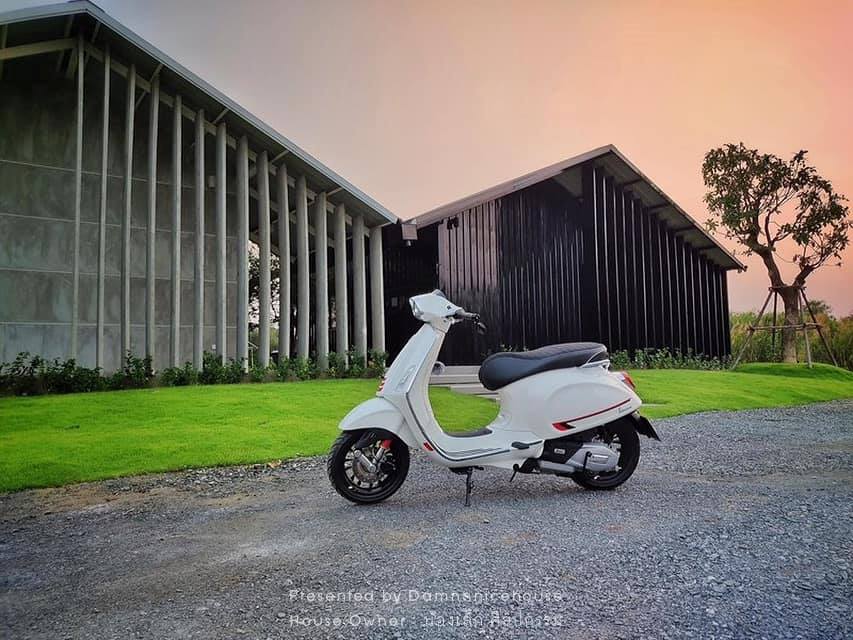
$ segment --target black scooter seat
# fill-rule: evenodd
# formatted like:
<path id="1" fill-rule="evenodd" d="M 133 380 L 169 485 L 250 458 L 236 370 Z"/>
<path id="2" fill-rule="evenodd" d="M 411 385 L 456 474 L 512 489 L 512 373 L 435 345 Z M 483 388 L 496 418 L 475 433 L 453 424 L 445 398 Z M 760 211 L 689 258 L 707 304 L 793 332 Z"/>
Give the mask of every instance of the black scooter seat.
<path id="1" fill-rule="evenodd" d="M 511 383 L 536 374 L 552 370 L 577 367 L 590 363 L 607 359 L 608 355 L 606 348 L 603 344 L 591 342 L 578 342 L 552 345 L 525 352 L 504 352 L 491 355 L 483 363 L 479 370 L 479 380 L 487 390 L 497 390 Z"/>

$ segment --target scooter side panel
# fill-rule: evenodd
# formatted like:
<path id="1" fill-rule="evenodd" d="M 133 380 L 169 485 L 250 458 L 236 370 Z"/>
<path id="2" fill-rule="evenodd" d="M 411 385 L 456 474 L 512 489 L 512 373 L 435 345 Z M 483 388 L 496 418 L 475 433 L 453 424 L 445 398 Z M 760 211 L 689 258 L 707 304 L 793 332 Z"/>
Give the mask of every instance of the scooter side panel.
<path id="1" fill-rule="evenodd" d="M 602 367 L 588 367 L 556 370 L 545 372 L 517 381 L 500 390 L 501 412 L 510 428 L 530 430 L 544 439 L 554 438 L 600 426 L 636 411 L 642 404 L 640 398 L 616 376 Z"/>

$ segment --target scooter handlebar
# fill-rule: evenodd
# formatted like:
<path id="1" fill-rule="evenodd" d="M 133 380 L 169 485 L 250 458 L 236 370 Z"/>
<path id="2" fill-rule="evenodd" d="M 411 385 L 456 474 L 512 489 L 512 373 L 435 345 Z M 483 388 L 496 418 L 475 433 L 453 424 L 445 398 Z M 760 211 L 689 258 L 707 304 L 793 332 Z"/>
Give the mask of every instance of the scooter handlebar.
<path id="1" fill-rule="evenodd" d="M 475 326 L 479 334 L 485 335 L 487 328 L 485 324 L 481 322 L 480 315 L 477 313 L 468 312 L 463 310 L 459 310 L 454 315 L 455 318 L 459 320 L 470 320 Z"/>
<path id="2" fill-rule="evenodd" d="M 479 314 L 470 312 L 460 309 L 454 315 L 455 318 L 462 320 L 471 320 L 475 321 L 479 320 Z"/>

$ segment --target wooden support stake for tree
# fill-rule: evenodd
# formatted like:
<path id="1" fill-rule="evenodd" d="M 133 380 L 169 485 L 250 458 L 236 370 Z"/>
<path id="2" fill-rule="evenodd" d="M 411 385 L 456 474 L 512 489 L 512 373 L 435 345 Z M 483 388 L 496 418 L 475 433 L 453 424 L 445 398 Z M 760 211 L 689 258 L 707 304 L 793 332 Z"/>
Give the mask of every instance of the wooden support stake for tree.
<path id="1" fill-rule="evenodd" d="M 807 363 L 809 369 L 813 367 L 810 344 L 808 334 L 808 328 L 805 321 L 804 311 L 803 310 L 801 296 L 798 296 L 797 301 L 804 338 L 804 345 L 806 353 Z"/>
<path id="2" fill-rule="evenodd" d="M 808 329 L 815 329 L 835 366 L 838 366 L 837 361 L 822 331 L 820 324 L 811 308 L 803 287 L 798 288 L 799 295 L 797 300 L 800 323 L 791 325 L 786 324 L 776 325 L 776 307 L 778 300 L 778 292 L 775 287 L 770 287 L 769 292 L 761 308 L 754 324 L 750 324 L 747 328 L 747 337 L 733 364 L 732 369 L 737 367 L 755 332 L 761 330 L 768 330 L 772 332 L 774 349 L 775 351 L 775 334 L 777 330 L 791 329 L 795 332 L 802 330 L 804 336 L 807 365 L 812 368 L 813 364 L 810 344 L 808 334 Z M 760 324 L 772 295 L 774 299 L 774 318 L 772 325 L 764 327 Z M 804 307 L 809 313 L 813 322 L 806 322 Z"/>
<path id="3" fill-rule="evenodd" d="M 748 334 L 746 340 L 733 364 L 732 369 L 737 367 L 757 328 L 760 323 L 770 299 L 775 293 L 775 289 L 771 288 L 770 289 L 767 296 L 762 306 L 754 325 L 749 325 L 747 330 Z"/>
<path id="4" fill-rule="evenodd" d="M 830 347 L 827 340 L 823 334 L 821 326 L 814 313 L 806 296 L 804 287 L 800 287 L 800 293 L 803 301 L 811 317 L 817 332 L 826 350 L 833 362 L 834 366 L 838 367 L 838 364 L 833 352 Z"/>

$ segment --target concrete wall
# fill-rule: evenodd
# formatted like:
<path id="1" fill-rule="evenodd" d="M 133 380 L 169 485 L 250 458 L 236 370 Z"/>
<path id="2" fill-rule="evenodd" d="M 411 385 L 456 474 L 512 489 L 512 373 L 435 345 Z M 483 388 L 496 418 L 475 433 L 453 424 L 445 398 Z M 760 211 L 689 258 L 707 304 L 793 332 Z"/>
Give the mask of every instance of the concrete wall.
<path id="1" fill-rule="evenodd" d="M 61 73 L 46 81 L 35 80 L 22 69 L 27 61 L 15 61 L 16 71 L 0 80 L 0 361 L 10 361 L 22 350 L 52 358 L 67 358 L 70 347 L 72 291 L 76 79 L 66 80 Z M 103 65 L 91 60 L 86 68 L 84 110 L 83 181 L 80 252 L 79 362 L 89 367 L 95 364 L 96 313 Z M 121 241 L 124 195 L 125 79 L 112 73 L 108 173 L 105 288 L 105 329 L 104 370 L 112 371 L 120 364 Z M 156 299 L 155 368 L 168 366 L 169 352 L 172 201 L 172 110 L 160 104 L 157 190 Z M 148 127 L 150 100 L 146 97 L 136 109 L 132 199 L 130 316 L 132 328 L 131 349 L 136 355 L 144 354 Z M 192 361 L 194 240 L 193 127 L 185 119 L 183 129 L 183 162 L 181 281 L 181 361 Z M 227 278 L 227 356 L 235 356 L 237 235 L 234 152 L 228 149 Z M 213 351 L 215 322 L 214 190 L 206 189 L 205 331 L 204 348 Z M 206 136 L 206 176 L 214 174 L 214 137 Z"/>

